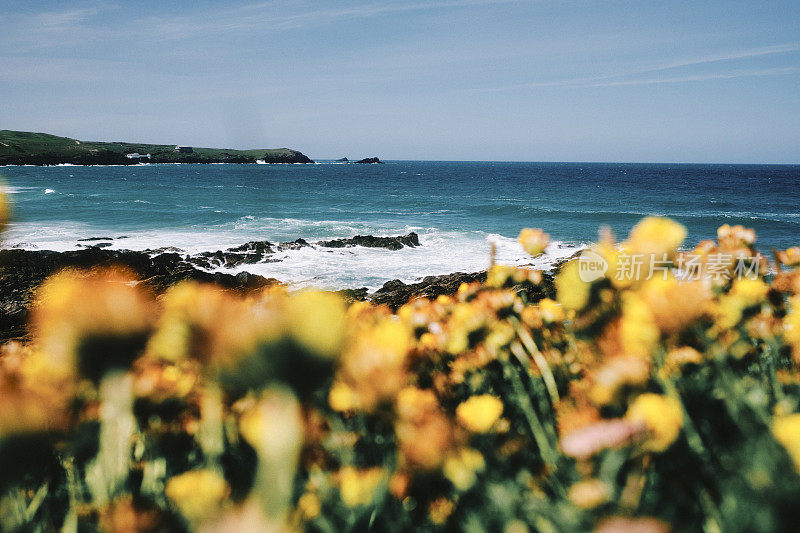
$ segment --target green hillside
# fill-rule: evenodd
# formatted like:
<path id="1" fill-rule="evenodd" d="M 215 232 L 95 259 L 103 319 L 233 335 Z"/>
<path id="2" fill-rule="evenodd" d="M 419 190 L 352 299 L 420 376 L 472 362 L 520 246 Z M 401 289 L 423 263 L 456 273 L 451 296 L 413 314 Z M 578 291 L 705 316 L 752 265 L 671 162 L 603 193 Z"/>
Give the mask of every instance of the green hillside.
<path id="1" fill-rule="evenodd" d="M 263 160 L 269 163 L 314 163 L 309 158 L 300 152 L 286 148 L 242 150 L 193 147 L 189 153 L 176 151 L 176 145 L 166 145 L 120 142 L 104 142 L 84 141 L 42 133 L 25 132 L 9 130 L 0 130 L 0 165 L 17 164 L 45 165 L 67 163 L 84 165 L 101 164 L 136 164 L 138 160 L 127 158 L 126 153 L 152 154 L 149 163 L 254 163 L 258 160 Z"/>

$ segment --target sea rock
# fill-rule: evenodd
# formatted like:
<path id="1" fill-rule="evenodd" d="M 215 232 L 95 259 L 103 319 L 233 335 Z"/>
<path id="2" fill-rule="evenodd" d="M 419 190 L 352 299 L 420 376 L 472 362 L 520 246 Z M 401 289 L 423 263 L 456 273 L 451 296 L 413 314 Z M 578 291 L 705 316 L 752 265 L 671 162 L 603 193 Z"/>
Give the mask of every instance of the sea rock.
<path id="1" fill-rule="evenodd" d="M 411 247 L 415 247 L 420 245 L 418 234 L 410 231 L 407 235 L 391 237 L 357 236 L 346 239 L 337 239 L 326 241 L 320 241 L 315 244 L 323 247 L 334 248 L 341 248 L 349 246 L 358 246 L 374 248 L 385 248 L 391 250 L 399 250 L 406 246 Z"/>
<path id="2" fill-rule="evenodd" d="M 380 161 L 378 157 L 369 157 L 356 161 L 356 163 L 361 164 L 380 164 L 384 162 Z"/>
<path id="3" fill-rule="evenodd" d="M 112 250 L 91 247 L 78 250 L 64 252 L 12 249 L 0 250 L 0 340 L 26 335 L 25 326 L 36 288 L 49 276 L 65 268 L 88 268 L 114 266 L 128 267 L 140 280 L 142 284 L 159 294 L 178 281 L 191 280 L 216 284 L 226 289 L 245 293 L 280 282 L 273 279 L 250 274 L 246 276 L 223 273 L 212 273 L 196 268 L 177 253 L 165 253 L 153 255 L 140 251 Z"/>
<path id="4" fill-rule="evenodd" d="M 419 297 L 433 299 L 441 295 L 455 295 L 462 283 L 483 282 L 487 279 L 487 271 L 470 273 L 457 273 L 435 276 L 427 276 L 417 283 L 407 284 L 397 279 L 386 282 L 382 287 L 372 294 L 367 295 L 366 299 L 376 304 L 385 304 L 395 310 L 409 301 Z M 555 298 L 554 273 L 542 272 L 542 282 L 533 286 L 529 283 L 513 287 L 519 293 L 525 292 L 525 298 L 529 301 L 536 302 L 546 297 Z"/>
<path id="5" fill-rule="evenodd" d="M 300 238 L 293 241 L 280 243 L 278 246 L 278 251 L 296 250 L 302 248 L 310 246 L 310 245 L 305 239 Z"/>
<path id="6" fill-rule="evenodd" d="M 347 162 L 351 161 L 346 157 L 342 157 L 344 158 L 336 159 L 335 162 Z"/>
<path id="7" fill-rule="evenodd" d="M 427 276 L 417 283 L 407 284 L 399 280 L 387 281 L 380 289 L 368 296 L 369 300 L 377 304 L 385 304 L 395 310 L 412 299 L 419 297 L 435 298 L 441 295 L 451 295 L 457 292 L 462 283 L 481 282 L 486 280 L 486 271 L 470 273 L 464 273 L 460 272 L 437 276 Z"/>

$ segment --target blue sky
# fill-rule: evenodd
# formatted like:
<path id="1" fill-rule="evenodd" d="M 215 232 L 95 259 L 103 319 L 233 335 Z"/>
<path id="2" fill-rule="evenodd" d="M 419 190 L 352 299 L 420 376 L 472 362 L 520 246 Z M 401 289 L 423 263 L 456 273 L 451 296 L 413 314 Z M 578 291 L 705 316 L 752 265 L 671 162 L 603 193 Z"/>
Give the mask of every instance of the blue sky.
<path id="1" fill-rule="evenodd" d="M 443 0 L 207 2 L 10 2 L 0 0 L 0 128 L 50 132 L 86 140 L 126 140 L 240 148 L 289 146 L 316 158 L 379 156 L 386 159 L 571 161 L 676 161 L 800 163 L 800 2 L 738 1 L 587 1 Z"/>

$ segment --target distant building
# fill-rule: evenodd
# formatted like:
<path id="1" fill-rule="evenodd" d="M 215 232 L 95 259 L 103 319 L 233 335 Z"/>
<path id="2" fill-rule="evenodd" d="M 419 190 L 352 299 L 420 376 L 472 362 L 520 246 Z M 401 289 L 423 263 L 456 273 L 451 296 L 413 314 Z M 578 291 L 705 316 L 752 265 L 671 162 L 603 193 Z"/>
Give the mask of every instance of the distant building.
<path id="1" fill-rule="evenodd" d="M 151 159 L 151 155 L 149 152 L 148 154 L 130 153 L 131 154 L 126 154 L 126 158 L 136 160 L 146 159 L 149 160 Z"/>
<path id="2" fill-rule="evenodd" d="M 179 146 L 175 146 L 175 151 L 182 153 L 193 153 L 193 148 L 190 146 L 185 146 L 177 145 Z"/>

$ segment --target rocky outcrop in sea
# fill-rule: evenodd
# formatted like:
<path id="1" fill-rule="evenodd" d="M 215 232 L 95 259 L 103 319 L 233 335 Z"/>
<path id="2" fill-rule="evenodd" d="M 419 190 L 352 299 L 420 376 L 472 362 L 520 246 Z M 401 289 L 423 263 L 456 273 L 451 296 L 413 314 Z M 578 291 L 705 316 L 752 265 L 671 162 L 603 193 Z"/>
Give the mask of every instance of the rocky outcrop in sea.
<path id="1" fill-rule="evenodd" d="M 279 243 L 264 241 L 253 241 L 228 249 L 191 255 L 173 247 L 139 251 L 108 249 L 112 241 L 126 237 L 93 237 L 81 240 L 82 249 L 62 252 L 44 250 L 0 249 L 0 340 L 23 337 L 27 334 L 26 325 L 37 287 L 48 277 L 66 268 L 84 269 L 117 266 L 130 269 L 145 287 L 159 295 L 176 283 L 189 280 L 215 284 L 223 289 L 245 294 L 282 283 L 278 280 L 242 271 L 235 274 L 218 271 L 220 267 L 234 268 L 244 265 L 281 260 L 273 256 L 279 251 L 313 246 L 333 248 L 356 246 L 382 248 L 390 252 L 420 245 L 418 234 L 412 232 L 406 235 L 384 237 L 367 235 L 311 243 L 301 238 L 294 241 Z M 486 280 L 486 271 L 469 273 L 455 273 L 425 277 L 414 283 L 405 283 L 400 280 L 387 281 L 381 288 L 371 294 L 366 287 L 338 291 L 348 300 L 366 300 L 396 309 L 410 300 L 419 297 L 435 298 L 441 295 L 454 295 L 462 284 Z M 532 289 L 528 287 L 529 298 L 536 300 L 554 294 L 552 274 L 543 273 L 541 283 Z M 555 265 L 556 271 L 564 261 Z"/>

